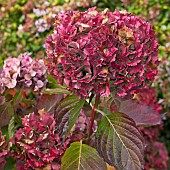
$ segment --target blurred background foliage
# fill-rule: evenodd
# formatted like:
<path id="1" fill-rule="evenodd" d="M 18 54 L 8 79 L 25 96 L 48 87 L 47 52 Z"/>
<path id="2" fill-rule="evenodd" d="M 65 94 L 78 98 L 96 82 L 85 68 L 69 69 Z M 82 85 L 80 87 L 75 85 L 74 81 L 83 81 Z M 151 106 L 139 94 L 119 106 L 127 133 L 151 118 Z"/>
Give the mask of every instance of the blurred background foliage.
<path id="1" fill-rule="evenodd" d="M 55 17 L 59 12 L 67 10 L 79 10 L 83 11 L 93 6 L 97 6 L 98 10 L 102 10 L 108 7 L 112 12 L 116 9 L 126 10 L 129 12 L 140 16 L 152 24 L 156 32 L 158 42 L 160 43 L 159 50 L 159 57 L 160 61 L 159 72 L 155 82 L 153 86 L 154 86 L 157 91 L 158 96 L 158 100 L 162 105 L 163 109 L 164 129 L 161 133 L 159 140 L 165 143 L 170 155 L 170 135 L 169 131 L 170 123 L 170 1 L 168 0 L 100 0 L 35 0 L 0 0 L 0 66 L 2 66 L 5 58 L 10 57 L 15 57 L 24 52 L 31 52 L 33 57 L 41 58 L 45 58 L 45 49 L 44 45 L 47 35 L 52 32 L 52 28 Z"/>

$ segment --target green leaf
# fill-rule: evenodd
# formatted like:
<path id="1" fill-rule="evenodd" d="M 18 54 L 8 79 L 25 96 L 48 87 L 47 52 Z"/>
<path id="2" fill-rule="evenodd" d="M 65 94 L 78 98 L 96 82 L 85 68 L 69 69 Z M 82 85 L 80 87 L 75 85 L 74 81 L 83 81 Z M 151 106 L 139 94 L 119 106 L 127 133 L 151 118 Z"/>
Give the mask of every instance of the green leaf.
<path id="1" fill-rule="evenodd" d="M 51 76 L 53 75 L 49 75 L 47 76 L 48 84 L 48 88 L 56 88 L 60 85 L 58 85 L 58 81 L 56 79 Z"/>
<path id="2" fill-rule="evenodd" d="M 16 160 L 12 157 L 10 157 L 5 160 L 7 161 L 3 170 L 11 170 L 15 169 Z"/>
<path id="3" fill-rule="evenodd" d="M 13 137 L 13 136 L 15 132 L 15 116 L 13 115 L 9 123 L 8 130 L 9 138 Z"/>
<path id="4" fill-rule="evenodd" d="M 85 100 L 80 100 L 76 105 L 74 109 L 72 110 L 71 110 L 68 121 L 67 125 L 67 129 L 65 133 L 66 134 L 68 134 L 74 125 L 78 117 L 81 110 L 82 109 L 85 102 Z"/>
<path id="5" fill-rule="evenodd" d="M 68 134 L 72 128 L 75 123 L 78 116 L 85 102 L 85 100 L 79 99 L 74 95 L 70 95 L 72 96 L 68 96 L 59 102 L 56 107 L 55 113 L 56 125 L 58 133 L 62 134 L 60 133 Z M 66 130 L 64 131 L 63 132 L 63 127 Z"/>
<path id="6" fill-rule="evenodd" d="M 43 91 L 44 94 L 50 94 L 48 95 L 57 94 L 71 94 L 71 92 L 66 89 L 62 87 L 57 87 L 59 88 L 52 89 L 48 89 L 48 88 Z"/>
<path id="7" fill-rule="evenodd" d="M 8 125 L 4 126 L 1 128 L 2 134 L 6 136 L 6 141 L 9 141 L 9 136 L 8 129 Z"/>
<path id="8" fill-rule="evenodd" d="M 21 117 L 15 114 L 14 114 L 11 119 L 8 126 L 8 130 L 9 138 L 13 137 L 14 134 L 16 129 L 23 126 L 22 123 Z"/>
<path id="9" fill-rule="evenodd" d="M 2 127 L 8 124 L 11 118 L 14 113 L 14 110 L 11 104 L 11 101 L 7 102 L 6 102 L 2 105 L 0 105 L 0 127 Z"/>
<path id="10" fill-rule="evenodd" d="M 62 158 L 61 170 L 107 170 L 106 164 L 99 156 L 95 149 L 85 144 L 82 144 L 82 141 L 78 142 L 75 142 L 71 144 L 71 145 L 66 151 L 63 157 Z"/>
<path id="11" fill-rule="evenodd" d="M 13 101 L 12 101 L 14 106 L 18 105 L 21 101 L 22 101 L 23 97 L 22 93 L 20 91 L 16 93 L 13 99 Z"/>
<path id="12" fill-rule="evenodd" d="M 125 114 L 117 112 L 109 115 L 108 116 L 104 113 L 102 111 L 103 117 L 98 126 L 98 128 L 96 134 L 96 144 L 95 146 L 101 157 L 103 157 L 106 162 L 111 165 L 115 166 L 119 170 L 140 170 L 143 168 L 144 146 L 144 140 L 134 121 Z"/>

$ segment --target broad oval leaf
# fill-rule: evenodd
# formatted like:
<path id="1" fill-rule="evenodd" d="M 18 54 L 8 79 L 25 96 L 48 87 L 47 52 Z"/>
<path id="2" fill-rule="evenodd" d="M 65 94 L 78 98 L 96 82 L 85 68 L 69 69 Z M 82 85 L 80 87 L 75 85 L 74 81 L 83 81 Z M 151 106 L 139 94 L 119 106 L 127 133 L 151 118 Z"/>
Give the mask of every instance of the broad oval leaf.
<path id="1" fill-rule="evenodd" d="M 86 101 L 82 99 L 78 99 L 77 96 L 73 95 L 69 96 L 68 96 L 59 102 L 56 107 L 55 113 L 56 125 L 57 129 L 56 129 L 59 134 L 63 134 L 64 133 L 65 135 L 68 134 L 74 125 L 79 114 L 81 110 L 82 109 L 85 102 Z"/>
<path id="2" fill-rule="evenodd" d="M 146 105 L 140 103 L 136 100 L 133 99 L 125 100 L 118 97 L 111 97 L 105 101 L 105 105 L 106 105 L 110 112 L 120 112 L 124 113 L 134 120 L 137 126 L 144 126 L 148 127 L 150 126 L 157 125 L 161 124 L 161 116 L 155 111 L 150 107 Z"/>
<path id="3" fill-rule="evenodd" d="M 107 168 L 106 164 L 101 157 L 100 157 L 95 149 L 85 144 L 82 144 L 82 141 L 78 142 L 75 142 L 71 144 L 71 145 L 66 151 L 63 157 L 62 158 L 61 170 L 107 170 Z"/>
<path id="4" fill-rule="evenodd" d="M 105 161 L 109 164 L 114 166 L 119 170 L 140 170 L 143 168 L 144 146 L 144 140 L 134 121 L 125 114 L 117 112 L 107 116 L 103 112 L 103 117 L 99 124 L 96 134 L 96 144 L 95 146 L 100 156 L 104 158 Z"/>
<path id="5" fill-rule="evenodd" d="M 155 111 L 150 107 L 146 105 L 140 103 L 134 100 L 126 100 L 121 103 L 119 110 L 119 112 L 122 112 L 126 114 L 131 118 L 134 120 L 138 127 L 139 126 L 143 126 L 147 127 L 156 125 L 160 125 L 161 123 L 161 116 Z"/>

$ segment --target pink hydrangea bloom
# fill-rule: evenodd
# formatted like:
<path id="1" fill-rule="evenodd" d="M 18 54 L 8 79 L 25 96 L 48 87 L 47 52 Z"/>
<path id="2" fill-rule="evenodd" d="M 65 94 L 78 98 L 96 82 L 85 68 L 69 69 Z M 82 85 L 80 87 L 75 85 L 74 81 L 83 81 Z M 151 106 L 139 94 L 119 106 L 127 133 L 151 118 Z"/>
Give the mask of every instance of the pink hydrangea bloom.
<path id="1" fill-rule="evenodd" d="M 22 166 L 26 169 L 33 168 L 33 169 L 38 168 L 45 167 L 46 165 L 50 165 L 51 169 L 57 170 L 53 167 L 58 167 L 58 170 L 61 162 L 61 158 L 65 151 L 70 141 L 69 137 L 68 137 L 64 140 L 56 133 L 55 128 L 56 123 L 53 115 L 49 115 L 48 113 L 44 113 L 40 116 L 33 113 L 32 113 L 22 118 L 22 123 L 24 127 L 17 130 L 14 136 L 13 144 L 15 144 L 16 148 L 13 152 L 13 156 L 23 162 L 19 165 Z"/>
<path id="2" fill-rule="evenodd" d="M 98 12 L 94 7 L 85 12 L 73 11 L 69 11 L 61 13 L 57 16 L 54 28 L 54 33 L 48 36 L 46 43 L 47 58 L 49 70 L 52 75 L 58 79 L 59 83 L 66 83 L 69 90 L 75 93 L 82 98 L 87 98 L 90 93 L 99 94 L 103 96 L 108 96 L 111 90 L 115 90 L 119 96 L 123 96 L 135 93 L 136 89 L 141 88 L 146 84 L 153 81 L 154 77 L 157 73 L 158 57 L 158 44 L 155 38 L 154 31 L 149 23 L 143 20 L 139 17 L 122 11 L 109 12 L 106 10 L 103 12 Z"/>
<path id="3" fill-rule="evenodd" d="M 37 91 L 45 86 L 47 82 L 46 77 L 47 68 L 46 67 L 43 60 L 41 59 L 35 59 L 31 58 L 31 54 L 29 53 L 23 53 L 18 56 L 18 58 L 9 58 L 5 60 L 2 72 L 0 76 L 1 78 L 0 83 L 0 87 L 1 89 L 5 87 L 8 88 L 13 88 L 17 86 L 18 85 L 23 87 L 23 86 L 27 87 L 31 87 L 35 90 L 33 91 Z"/>
<path id="4" fill-rule="evenodd" d="M 7 87 L 8 88 L 14 88 L 16 86 L 17 82 L 17 80 L 16 80 L 20 73 L 20 60 L 16 58 L 9 58 L 5 60 L 4 63 L 3 70 L 1 74 L 2 80 L 3 85 Z"/>
<path id="5" fill-rule="evenodd" d="M 47 82 L 46 77 L 47 68 L 46 67 L 43 60 L 41 59 L 32 59 L 29 53 L 24 53 L 20 55 L 19 55 L 18 59 L 19 58 L 21 62 L 21 74 L 18 82 L 23 83 L 24 83 L 26 87 L 34 86 L 34 91 L 37 91 L 46 85 Z"/>

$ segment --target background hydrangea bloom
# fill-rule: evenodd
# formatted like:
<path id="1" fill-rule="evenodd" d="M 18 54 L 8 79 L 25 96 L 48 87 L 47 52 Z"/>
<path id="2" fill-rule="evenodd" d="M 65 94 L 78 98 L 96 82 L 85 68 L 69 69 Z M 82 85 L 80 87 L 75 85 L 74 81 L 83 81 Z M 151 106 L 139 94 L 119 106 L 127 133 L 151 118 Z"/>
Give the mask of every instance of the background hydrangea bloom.
<path id="1" fill-rule="evenodd" d="M 146 160 L 145 164 L 145 168 L 146 170 L 150 170 L 152 168 L 156 170 L 162 169 L 163 170 L 167 170 L 168 168 L 168 153 L 166 149 L 164 144 L 160 142 L 156 141 L 154 142 L 149 144 L 145 151 L 145 156 L 146 154 L 145 160 Z"/>
<path id="2" fill-rule="evenodd" d="M 103 12 L 97 12 L 94 7 L 85 12 L 72 11 L 60 13 L 56 18 L 54 29 L 54 33 L 47 37 L 46 48 L 49 64 L 48 64 L 50 73 L 58 79 L 59 83 L 65 82 L 69 90 L 75 93 L 80 97 L 87 98 L 90 92 L 104 96 L 108 96 L 110 93 L 110 89 L 116 90 L 119 96 L 124 96 L 128 94 L 133 94 L 135 91 L 154 79 L 154 77 L 157 73 L 158 57 L 158 44 L 155 38 L 154 32 L 149 23 L 134 15 L 123 11 L 107 12 L 107 9 Z"/>
<path id="3" fill-rule="evenodd" d="M 85 135 L 87 130 L 87 127 L 90 121 L 90 120 L 89 116 L 88 118 L 84 111 L 83 108 L 80 112 L 80 113 L 77 119 L 74 127 L 72 133 L 71 140 L 72 142 L 76 141 L 80 141 Z M 95 119 L 92 129 L 93 132 L 96 132 L 97 128 L 97 122 Z"/>
<path id="4" fill-rule="evenodd" d="M 19 161 L 23 161 L 23 167 L 27 169 L 31 168 L 35 169 L 36 168 L 45 167 L 46 165 L 50 165 L 51 169 L 59 169 L 60 165 L 61 158 L 67 148 L 70 141 L 69 137 L 62 141 L 61 137 L 55 132 L 55 127 L 56 123 L 53 115 L 49 115 L 48 113 L 44 113 L 40 116 L 33 113 L 32 113 L 22 118 L 22 123 L 24 127 L 17 130 L 14 136 L 13 144 L 15 144 L 16 148 L 13 152 L 14 157 L 18 159 Z"/>
<path id="5" fill-rule="evenodd" d="M 145 169 L 148 170 L 151 168 L 154 168 L 155 170 L 160 169 L 164 169 L 166 170 L 168 167 L 168 153 L 164 144 L 160 142 L 158 142 L 158 140 L 161 130 L 163 130 L 163 122 L 161 122 L 161 124 L 156 126 L 148 127 L 139 127 L 145 139 L 146 146 L 145 151 Z M 155 114 L 161 114 L 162 110 L 163 110 L 162 107 L 157 101 L 156 95 L 154 89 L 151 88 L 147 86 L 144 89 L 140 90 L 140 91 L 135 97 L 140 103 L 145 104 L 150 107 L 155 111 Z"/>
<path id="6" fill-rule="evenodd" d="M 2 83 L 8 88 L 14 88 L 16 86 L 17 82 L 17 80 L 16 80 L 20 73 L 20 60 L 16 58 L 9 58 L 5 60 L 4 63 L 3 70 L 1 74 L 2 79 Z"/>
<path id="7" fill-rule="evenodd" d="M 33 91 L 37 91 L 45 86 L 47 82 L 46 77 L 46 73 L 47 69 L 42 59 L 32 59 L 30 53 L 23 53 L 18 56 L 18 58 L 9 58 L 5 60 L 2 72 L 0 76 L 1 78 L 1 80 L 0 85 L 2 90 L 4 88 L 2 87 L 13 88 L 17 86 L 17 84 L 19 84 L 26 87 L 31 87 L 35 90 Z"/>

